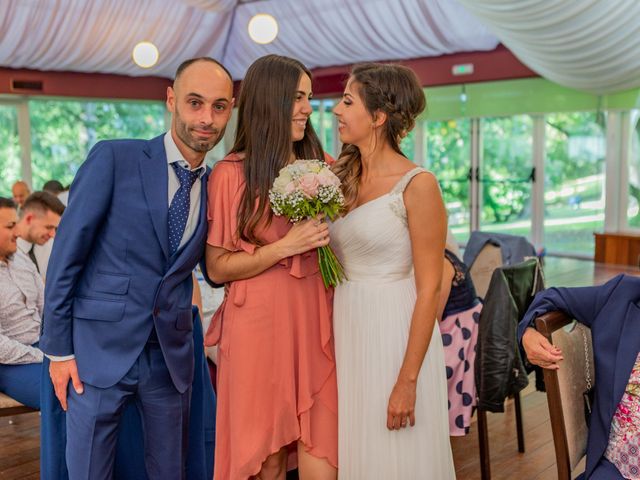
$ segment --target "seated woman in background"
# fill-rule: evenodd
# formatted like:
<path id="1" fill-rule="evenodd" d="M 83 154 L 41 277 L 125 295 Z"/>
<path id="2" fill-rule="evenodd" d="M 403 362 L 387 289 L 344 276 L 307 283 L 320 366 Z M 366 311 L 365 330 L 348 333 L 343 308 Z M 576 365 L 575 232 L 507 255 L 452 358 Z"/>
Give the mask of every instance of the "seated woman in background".
<path id="1" fill-rule="evenodd" d="M 448 390 L 450 436 L 462 436 L 468 433 L 473 408 L 476 396 L 474 373 L 475 350 L 478 332 L 477 328 L 482 304 L 477 295 L 466 265 L 454 254 L 455 244 L 451 244 L 448 237 L 445 253 L 438 316 L 444 348 Z"/>
<path id="2" fill-rule="evenodd" d="M 580 478 L 589 480 L 640 479 L 640 277 L 620 275 L 600 286 L 573 288 L 551 288 L 538 294 L 520 323 L 518 334 L 530 363 L 549 369 L 559 369 L 559 362 L 563 360 L 562 352 L 532 327 L 536 318 L 550 311 L 560 310 L 591 329 L 595 370 L 595 392 L 590 419 L 585 472 Z"/>

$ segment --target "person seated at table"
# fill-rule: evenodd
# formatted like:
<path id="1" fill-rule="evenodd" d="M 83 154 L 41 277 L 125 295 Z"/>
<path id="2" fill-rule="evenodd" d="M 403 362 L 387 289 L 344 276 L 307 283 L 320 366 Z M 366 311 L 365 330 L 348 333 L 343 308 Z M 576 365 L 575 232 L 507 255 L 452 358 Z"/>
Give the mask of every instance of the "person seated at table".
<path id="1" fill-rule="evenodd" d="M 558 369 L 563 358 L 561 350 L 554 346 L 541 334 L 533 328 L 535 319 L 550 311 L 560 310 L 591 329 L 595 369 L 595 392 L 590 419 L 585 472 L 580 478 L 587 480 L 640 479 L 640 277 L 620 275 L 600 286 L 573 288 L 551 288 L 538 294 L 519 325 L 519 337 L 529 362 L 547 369 Z"/>
<path id="2" fill-rule="evenodd" d="M 40 398 L 39 394 L 41 369 L 43 354 L 38 347 L 43 307 L 44 289 L 42 280 L 35 266 L 28 256 L 17 248 L 17 236 L 16 227 L 18 220 L 16 204 L 10 199 L 0 197 L 0 391 L 23 404 L 36 409 L 40 409 Z"/>
<path id="3" fill-rule="evenodd" d="M 64 204 L 54 195 L 45 191 L 37 191 L 28 196 L 23 205 L 16 228 L 18 249 L 28 256 L 44 279 L 44 275 L 51 251 L 51 243 L 47 243 L 54 238 L 62 215 L 65 209 Z"/>
<path id="4" fill-rule="evenodd" d="M 462 436 L 468 433 L 476 394 L 474 375 L 475 350 L 478 332 L 477 328 L 482 304 L 476 294 L 467 266 L 454 253 L 448 238 L 445 252 L 438 315 L 440 331 L 444 347 L 446 371 L 448 386 L 448 408 L 450 436 Z"/>

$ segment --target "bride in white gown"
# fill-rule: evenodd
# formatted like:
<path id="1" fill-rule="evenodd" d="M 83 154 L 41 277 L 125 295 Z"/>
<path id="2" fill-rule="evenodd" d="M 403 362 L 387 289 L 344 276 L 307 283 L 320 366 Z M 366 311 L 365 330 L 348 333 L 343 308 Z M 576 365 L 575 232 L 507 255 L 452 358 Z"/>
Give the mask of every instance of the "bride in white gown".
<path id="1" fill-rule="evenodd" d="M 334 303 L 334 329 L 338 380 L 339 456 L 339 478 L 347 480 L 446 480 L 455 478 L 448 428 L 447 389 L 443 348 L 436 318 L 446 232 L 446 216 L 438 184 L 434 176 L 411 163 L 400 151 L 399 141 L 413 127 L 415 119 L 425 107 L 424 96 L 414 72 L 401 66 L 367 64 L 354 67 L 341 101 L 335 108 L 341 141 L 346 145 L 333 168 L 343 182 L 348 213 L 330 226 L 331 244 L 343 265 L 348 279 L 336 288 Z"/>

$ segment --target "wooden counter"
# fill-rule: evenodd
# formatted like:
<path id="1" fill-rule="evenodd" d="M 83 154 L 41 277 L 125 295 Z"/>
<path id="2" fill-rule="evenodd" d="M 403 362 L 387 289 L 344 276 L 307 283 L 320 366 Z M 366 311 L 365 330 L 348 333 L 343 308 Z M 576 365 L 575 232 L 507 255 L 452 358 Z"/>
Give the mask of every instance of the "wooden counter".
<path id="1" fill-rule="evenodd" d="M 640 235 L 625 233 L 594 233 L 595 239 L 595 262 L 603 263 L 627 265 L 640 266 Z"/>

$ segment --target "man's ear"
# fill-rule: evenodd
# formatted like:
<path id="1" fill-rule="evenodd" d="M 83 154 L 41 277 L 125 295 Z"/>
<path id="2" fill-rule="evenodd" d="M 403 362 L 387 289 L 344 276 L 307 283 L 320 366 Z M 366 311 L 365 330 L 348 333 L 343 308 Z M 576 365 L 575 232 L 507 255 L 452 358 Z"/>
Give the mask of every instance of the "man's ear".
<path id="1" fill-rule="evenodd" d="M 175 107 L 175 92 L 172 86 L 168 86 L 167 89 L 167 93 L 166 104 L 167 108 L 170 113 L 174 113 Z"/>

